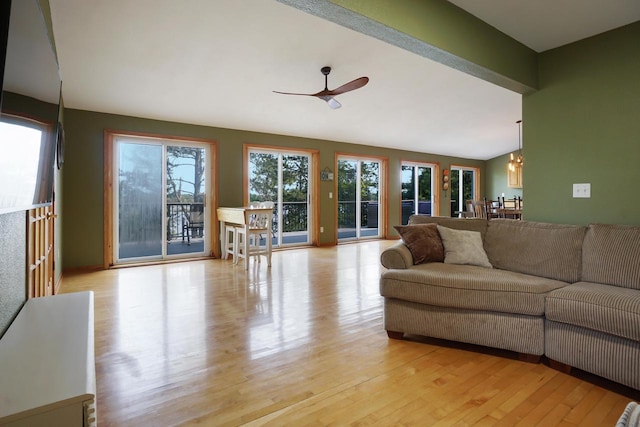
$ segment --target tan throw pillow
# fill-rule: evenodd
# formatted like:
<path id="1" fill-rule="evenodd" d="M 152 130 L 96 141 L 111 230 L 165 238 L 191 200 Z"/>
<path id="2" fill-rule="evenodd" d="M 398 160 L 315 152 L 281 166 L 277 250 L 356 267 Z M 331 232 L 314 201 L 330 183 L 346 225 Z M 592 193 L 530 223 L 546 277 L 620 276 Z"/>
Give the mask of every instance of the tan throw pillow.
<path id="1" fill-rule="evenodd" d="M 409 249 L 413 257 L 414 264 L 433 262 L 444 262 L 444 250 L 438 229 L 436 223 L 431 224 L 420 224 L 404 226 L 393 226 L 399 233 L 404 243 Z"/>
<path id="2" fill-rule="evenodd" d="M 490 268 L 492 268 L 484 248 L 480 232 L 461 230 L 456 230 L 438 225 L 438 230 L 444 247 L 445 253 L 444 263 L 451 264 L 456 264 L 475 265 Z"/>

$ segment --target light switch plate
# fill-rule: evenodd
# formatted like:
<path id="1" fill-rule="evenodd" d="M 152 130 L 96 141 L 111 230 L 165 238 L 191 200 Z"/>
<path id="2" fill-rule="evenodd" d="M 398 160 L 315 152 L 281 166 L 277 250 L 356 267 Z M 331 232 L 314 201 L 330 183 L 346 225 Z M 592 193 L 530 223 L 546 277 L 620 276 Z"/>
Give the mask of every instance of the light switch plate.
<path id="1" fill-rule="evenodd" d="M 573 198 L 590 198 L 590 183 L 575 183 L 577 184 L 573 184 Z"/>

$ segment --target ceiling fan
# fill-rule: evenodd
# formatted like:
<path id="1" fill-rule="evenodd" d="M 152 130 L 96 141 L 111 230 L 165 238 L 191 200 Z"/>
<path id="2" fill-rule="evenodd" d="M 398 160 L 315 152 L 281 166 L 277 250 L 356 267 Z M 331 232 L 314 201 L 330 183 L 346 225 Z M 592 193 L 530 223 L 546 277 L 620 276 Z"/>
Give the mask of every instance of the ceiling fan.
<path id="1" fill-rule="evenodd" d="M 329 90 L 327 85 L 328 77 L 332 67 L 326 66 L 321 69 L 321 73 L 325 76 L 325 87 L 322 91 L 312 94 L 292 93 L 276 91 L 272 91 L 275 93 L 289 95 L 313 96 L 326 101 L 330 108 L 337 109 L 341 107 L 341 104 L 333 97 L 362 87 L 368 83 L 369 79 L 368 77 L 361 77 L 351 81 L 333 90 Z"/>

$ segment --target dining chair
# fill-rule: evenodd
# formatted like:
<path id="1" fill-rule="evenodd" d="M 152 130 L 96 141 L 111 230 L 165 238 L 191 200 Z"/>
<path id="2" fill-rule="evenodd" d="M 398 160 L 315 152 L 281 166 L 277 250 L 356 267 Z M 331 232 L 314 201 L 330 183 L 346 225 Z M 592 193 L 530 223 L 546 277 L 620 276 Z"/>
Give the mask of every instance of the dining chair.
<path id="1" fill-rule="evenodd" d="M 203 233 L 204 225 L 204 207 L 201 205 L 191 205 L 189 208 L 189 212 L 186 213 L 183 221 L 182 238 L 184 240 L 186 234 L 187 244 L 190 245 L 192 236 L 202 237 Z"/>
<path id="2" fill-rule="evenodd" d="M 489 200 L 484 197 L 484 211 L 487 219 L 498 218 L 500 215 L 501 204 L 500 200 Z"/>
<path id="3" fill-rule="evenodd" d="M 466 218 L 472 218 L 476 216 L 474 209 L 473 202 L 473 200 L 466 200 L 465 203 L 465 208 L 464 210 L 459 212 L 461 217 Z"/>
<path id="4" fill-rule="evenodd" d="M 486 218 L 485 207 L 484 201 L 480 200 L 476 200 L 472 201 L 472 206 L 474 213 L 474 217 L 477 218 Z"/>
<path id="5" fill-rule="evenodd" d="M 501 198 L 502 202 L 502 206 L 500 210 L 500 217 L 503 218 L 517 219 L 521 219 L 521 199 L 515 196 L 511 199 L 506 199 L 503 197 Z"/>

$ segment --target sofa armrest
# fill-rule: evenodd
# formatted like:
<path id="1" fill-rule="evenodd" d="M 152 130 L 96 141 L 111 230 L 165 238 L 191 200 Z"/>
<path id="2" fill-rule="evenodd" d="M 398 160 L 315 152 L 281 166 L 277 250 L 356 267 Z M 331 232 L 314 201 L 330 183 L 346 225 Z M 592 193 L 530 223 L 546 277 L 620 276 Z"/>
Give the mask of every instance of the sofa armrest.
<path id="1" fill-rule="evenodd" d="M 411 253 L 407 246 L 402 242 L 399 242 L 394 245 L 381 252 L 380 261 L 383 266 L 389 269 L 407 269 L 413 265 L 413 258 Z"/>

